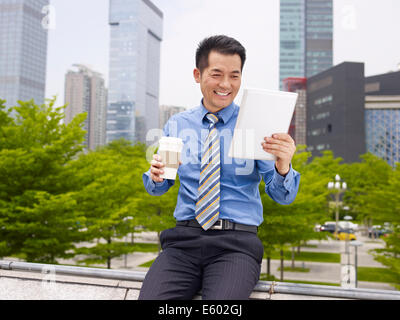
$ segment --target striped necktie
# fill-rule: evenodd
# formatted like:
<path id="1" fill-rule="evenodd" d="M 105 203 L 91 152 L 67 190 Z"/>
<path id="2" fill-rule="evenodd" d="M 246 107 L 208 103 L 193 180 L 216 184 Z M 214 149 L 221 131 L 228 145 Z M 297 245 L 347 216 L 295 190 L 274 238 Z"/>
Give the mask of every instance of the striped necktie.
<path id="1" fill-rule="evenodd" d="M 206 116 L 210 122 L 209 127 L 209 134 L 204 144 L 204 148 L 201 161 L 201 166 L 198 193 L 198 199 L 195 212 L 197 220 L 204 230 L 208 229 L 218 220 L 219 214 L 220 192 L 220 140 L 216 124 L 219 120 L 216 115 L 209 113 Z"/>

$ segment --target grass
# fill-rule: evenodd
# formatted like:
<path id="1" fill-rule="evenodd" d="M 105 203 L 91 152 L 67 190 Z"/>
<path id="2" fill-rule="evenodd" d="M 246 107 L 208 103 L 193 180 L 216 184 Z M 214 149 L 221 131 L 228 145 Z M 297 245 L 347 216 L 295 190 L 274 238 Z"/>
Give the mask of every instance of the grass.
<path id="1" fill-rule="evenodd" d="M 303 284 L 320 285 L 337 286 L 342 286 L 338 283 L 322 282 L 305 281 L 301 280 L 284 280 L 284 282 L 298 283 Z"/>
<path id="2" fill-rule="evenodd" d="M 301 252 L 299 253 L 295 253 L 294 258 L 295 256 L 295 261 L 321 262 L 332 263 L 340 263 L 340 254 L 338 253 L 315 252 Z M 292 254 L 291 251 L 284 251 L 284 260 L 291 261 Z M 270 258 L 274 260 L 279 260 L 281 255 L 277 252 L 272 253 L 272 254 Z M 265 254 L 263 258 L 266 258 Z"/>
<path id="3" fill-rule="evenodd" d="M 398 278 L 395 273 L 394 273 L 390 270 L 385 268 L 367 267 L 358 267 L 357 270 L 357 280 L 360 281 L 380 282 L 389 283 L 394 283 L 398 282 Z"/>
<path id="4" fill-rule="evenodd" d="M 151 260 L 140 265 L 137 267 L 141 267 L 150 268 L 152 264 L 155 260 L 154 258 L 153 260 Z"/>
<path id="5" fill-rule="evenodd" d="M 137 252 L 157 252 L 158 250 L 158 244 L 156 243 L 134 243 L 134 251 Z"/>
<path id="6" fill-rule="evenodd" d="M 306 273 L 310 271 L 310 269 L 309 268 L 295 267 L 294 268 L 290 267 L 284 267 L 284 271 L 287 272 L 302 272 Z M 280 267 L 276 270 L 280 271 L 281 269 Z"/>

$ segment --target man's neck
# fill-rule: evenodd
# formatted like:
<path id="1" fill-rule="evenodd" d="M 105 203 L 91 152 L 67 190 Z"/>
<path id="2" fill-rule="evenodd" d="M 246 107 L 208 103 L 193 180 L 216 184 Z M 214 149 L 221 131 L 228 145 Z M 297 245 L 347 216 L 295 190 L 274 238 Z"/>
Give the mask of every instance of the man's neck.
<path id="1" fill-rule="evenodd" d="M 208 106 L 205 102 L 204 104 L 204 100 L 202 101 L 204 108 L 205 106 L 205 109 L 209 111 L 211 113 L 216 113 L 226 108 L 227 107 L 229 106 L 227 106 L 218 108 L 219 107 L 214 107 Z"/>

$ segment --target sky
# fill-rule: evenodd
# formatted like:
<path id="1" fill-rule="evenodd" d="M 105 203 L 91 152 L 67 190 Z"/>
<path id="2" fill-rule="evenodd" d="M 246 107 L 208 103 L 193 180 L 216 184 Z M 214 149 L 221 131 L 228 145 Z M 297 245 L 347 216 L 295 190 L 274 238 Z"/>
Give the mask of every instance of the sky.
<path id="1" fill-rule="evenodd" d="M 159 103 L 190 108 L 199 105 L 201 97 L 199 85 L 193 80 L 194 58 L 198 43 L 207 36 L 218 34 L 225 34 L 235 38 L 243 44 L 247 52 L 247 59 L 243 72 L 242 87 L 252 87 L 279 90 L 279 0 L 151 0 L 164 13 L 163 38 L 161 46 L 160 96 Z M 108 86 L 109 35 L 108 16 L 109 0 L 50 0 L 51 8 L 49 28 L 46 97 L 50 98 L 56 95 L 58 104 L 64 104 L 64 82 L 66 72 L 75 64 L 86 64 L 103 74 Z M 365 76 L 399 70 L 400 56 L 400 42 L 396 38 L 400 25 L 398 14 L 400 10 L 400 0 L 334 0 L 334 66 L 344 61 L 365 62 Z M 235 101 L 240 104 L 241 90 Z"/>

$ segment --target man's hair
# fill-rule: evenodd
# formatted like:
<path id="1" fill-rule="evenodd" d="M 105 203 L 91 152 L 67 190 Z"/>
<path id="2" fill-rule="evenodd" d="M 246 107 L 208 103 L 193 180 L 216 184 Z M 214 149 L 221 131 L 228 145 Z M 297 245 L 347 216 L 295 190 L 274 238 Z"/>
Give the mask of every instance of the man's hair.
<path id="1" fill-rule="evenodd" d="M 212 50 L 221 54 L 230 55 L 238 54 L 241 59 L 241 70 L 242 72 L 246 57 L 246 51 L 244 47 L 236 40 L 230 37 L 223 35 L 217 35 L 206 38 L 199 43 L 196 53 L 196 66 L 203 74 L 203 70 L 207 68 L 209 64 L 209 55 Z"/>

